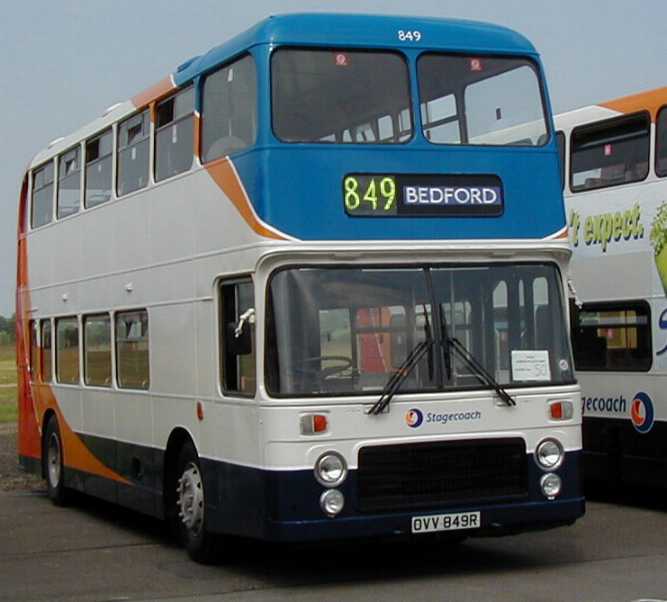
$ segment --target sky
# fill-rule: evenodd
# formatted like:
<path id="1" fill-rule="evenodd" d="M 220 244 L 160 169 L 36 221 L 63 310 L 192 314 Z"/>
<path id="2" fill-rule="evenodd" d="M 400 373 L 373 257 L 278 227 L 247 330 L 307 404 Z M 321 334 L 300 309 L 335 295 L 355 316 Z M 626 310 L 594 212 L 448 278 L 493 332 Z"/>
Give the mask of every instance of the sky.
<path id="1" fill-rule="evenodd" d="M 331 2 L 312 0 L 252 0 L 230 3 L 219 0 L 116 0 L 103 2 L 98 0 L 34 0 L 3 3 L 0 35 L 0 139 L 4 145 L 0 163 L 0 316 L 14 312 L 17 208 L 19 189 L 25 168 L 35 154 L 53 139 L 68 134 L 97 117 L 108 107 L 152 85 L 189 58 L 204 52 L 272 14 L 309 11 L 324 12 L 352 12 L 462 18 L 491 22 L 511 27 L 528 37 L 542 55 L 553 107 L 556 113 L 644 90 L 667 85 L 667 32 L 667 2 L 663 0 L 636 0 L 633 4 L 616 0 L 469 0 L 338 0 Z"/>

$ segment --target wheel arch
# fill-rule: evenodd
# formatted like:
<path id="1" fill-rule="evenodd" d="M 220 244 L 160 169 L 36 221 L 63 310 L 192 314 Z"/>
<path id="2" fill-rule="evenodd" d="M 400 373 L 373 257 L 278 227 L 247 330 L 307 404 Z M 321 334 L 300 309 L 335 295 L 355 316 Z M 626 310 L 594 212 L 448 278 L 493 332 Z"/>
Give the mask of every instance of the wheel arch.
<path id="1" fill-rule="evenodd" d="M 175 499 L 175 484 L 177 477 L 177 463 L 180 451 L 187 442 L 190 442 L 197 452 L 197 447 L 193 436 L 185 427 L 179 426 L 173 429 L 169 436 L 164 454 L 163 463 L 163 496 L 164 512 L 167 517 L 170 510 L 174 505 L 170 503 Z"/>

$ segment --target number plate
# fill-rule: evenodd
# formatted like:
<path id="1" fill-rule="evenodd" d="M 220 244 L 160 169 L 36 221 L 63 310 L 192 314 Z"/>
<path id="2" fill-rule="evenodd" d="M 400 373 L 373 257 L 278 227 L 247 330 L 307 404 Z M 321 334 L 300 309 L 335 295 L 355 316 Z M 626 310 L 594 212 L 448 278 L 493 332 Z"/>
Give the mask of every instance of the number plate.
<path id="1" fill-rule="evenodd" d="M 412 517 L 411 522 L 411 533 L 425 533 L 465 529 L 479 528 L 481 525 L 481 512 L 465 512 L 463 513 L 457 513 L 437 515 Z"/>

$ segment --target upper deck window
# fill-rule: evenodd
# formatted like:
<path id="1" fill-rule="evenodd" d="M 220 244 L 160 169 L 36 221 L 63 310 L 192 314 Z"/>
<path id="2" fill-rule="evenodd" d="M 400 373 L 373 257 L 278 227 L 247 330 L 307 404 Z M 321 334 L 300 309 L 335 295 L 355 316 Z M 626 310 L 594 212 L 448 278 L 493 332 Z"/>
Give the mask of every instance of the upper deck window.
<path id="1" fill-rule="evenodd" d="M 275 52 L 272 59 L 273 131 L 279 139 L 289 142 L 307 142 L 369 144 L 404 142 L 412 136 L 408 69 L 405 60 L 398 53 L 344 50 L 279 49 Z"/>
<path id="2" fill-rule="evenodd" d="M 426 54 L 420 58 L 418 64 L 421 110 L 424 134 L 431 142 L 439 144 L 538 146 L 544 145 L 549 137 L 538 71 L 534 63 L 527 59 L 473 56 L 455 56 L 436 54 Z"/>
<path id="3" fill-rule="evenodd" d="M 78 213 L 80 204 L 81 178 L 80 148 L 77 147 L 65 153 L 59 157 L 57 204 L 57 217 L 60 219 Z"/>
<path id="4" fill-rule="evenodd" d="M 660 111 L 656 123 L 656 173 L 659 177 L 663 177 L 667 176 L 667 107 L 663 107 Z"/>
<path id="5" fill-rule="evenodd" d="M 32 228 L 36 228 L 51 222 L 53 215 L 53 190 L 54 172 L 53 161 L 50 162 L 33 171 L 32 182 L 32 207 L 31 224 Z"/>
<path id="6" fill-rule="evenodd" d="M 160 103 L 157 108 L 157 120 L 155 138 L 155 180 L 159 181 L 189 170 L 193 164 L 194 110 L 194 89 L 192 86 Z"/>
<path id="7" fill-rule="evenodd" d="M 110 200 L 111 196 L 112 170 L 112 133 L 110 129 L 87 141 L 86 145 L 85 194 L 85 205 L 88 209 Z"/>
<path id="8" fill-rule="evenodd" d="M 206 77 L 203 90 L 201 158 L 205 163 L 254 145 L 257 129 L 257 115 L 256 70 L 254 60 L 251 56 L 246 56 L 226 66 Z"/>
<path id="9" fill-rule="evenodd" d="M 616 118 L 582 126 L 573 130 L 571 137 L 570 184 L 573 192 L 578 192 L 644 180 L 648 176 L 650 147 L 650 119 L 647 112 L 624 117 Z"/>
<path id="10" fill-rule="evenodd" d="M 149 161 L 149 114 L 147 109 L 120 123 L 118 127 L 118 140 L 117 187 L 118 197 L 143 188 L 148 185 Z"/>

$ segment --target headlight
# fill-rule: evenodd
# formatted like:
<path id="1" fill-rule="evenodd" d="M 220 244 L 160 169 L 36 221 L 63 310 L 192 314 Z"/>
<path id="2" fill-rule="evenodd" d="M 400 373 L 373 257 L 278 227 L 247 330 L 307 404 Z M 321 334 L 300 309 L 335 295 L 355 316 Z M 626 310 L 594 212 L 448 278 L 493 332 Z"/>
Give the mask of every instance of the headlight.
<path id="1" fill-rule="evenodd" d="M 335 487 L 343 483 L 347 475 L 347 468 L 344 458 L 336 452 L 327 452 L 320 456 L 315 465 L 314 473 L 316 478 L 319 483 L 326 487 Z"/>
<path id="2" fill-rule="evenodd" d="M 553 470 L 559 467 L 563 461 L 564 457 L 564 451 L 562 445 L 556 439 L 546 439 L 539 443 L 535 451 L 536 460 L 540 467 L 546 470 Z"/>
<path id="3" fill-rule="evenodd" d="M 335 516 L 342 511 L 344 504 L 344 495 L 338 490 L 332 489 L 324 491 L 320 498 L 320 505 L 322 509 L 327 515 L 331 517 Z"/>
<path id="4" fill-rule="evenodd" d="M 547 498 L 552 499 L 556 497 L 560 493 L 562 484 L 560 477 L 556 474 L 552 473 L 547 474 L 543 475 L 540 481 L 540 485 L 543 493 Z"/>

